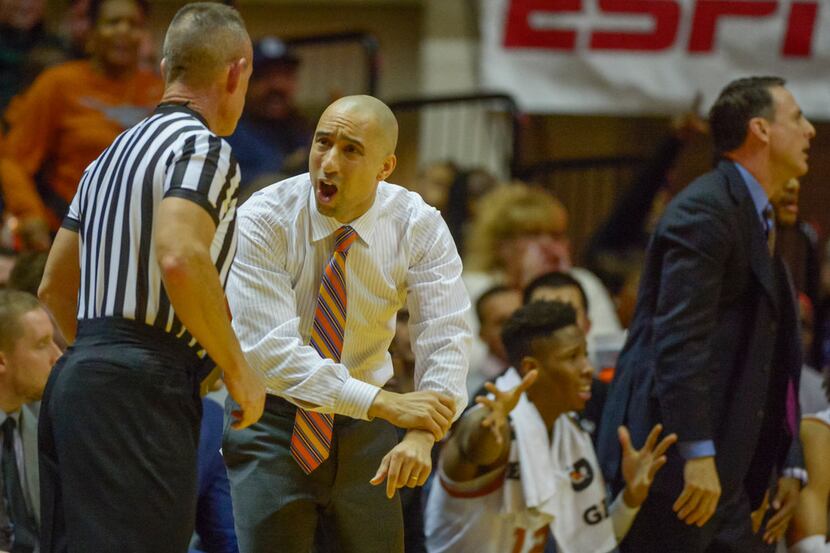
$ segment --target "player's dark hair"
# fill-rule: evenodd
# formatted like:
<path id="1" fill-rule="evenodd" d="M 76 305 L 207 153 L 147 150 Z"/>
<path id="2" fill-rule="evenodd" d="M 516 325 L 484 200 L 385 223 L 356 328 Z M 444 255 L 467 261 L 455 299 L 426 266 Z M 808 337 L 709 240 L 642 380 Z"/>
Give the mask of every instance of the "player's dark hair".
<path id="1" fill-rule="evenodd" d="M 534 355 L 534 342 L 540 339 L 547 339 L 555 332 L 563 328 L 576 324 L 576 311 L 571 304 L 559 301 L 536 301 L 525 305 L 519 309 L 508 319 L 503 328 L 501 337 L 507 352 L 508 359 L 514 368 L 518 368 L 523 358 Z"/>

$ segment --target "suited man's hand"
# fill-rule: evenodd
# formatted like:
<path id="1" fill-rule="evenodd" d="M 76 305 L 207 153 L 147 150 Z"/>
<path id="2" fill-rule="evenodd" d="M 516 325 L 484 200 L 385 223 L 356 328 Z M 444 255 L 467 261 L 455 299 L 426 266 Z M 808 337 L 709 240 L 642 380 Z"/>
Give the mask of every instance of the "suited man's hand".
<path id="1" fill-rule="evenodd" d="M 673 509 L 679 519 L 690 525 L 701 527 L 714 515 L 721 493 L 721 488 L 715 462 L 714 455 L 687 460 L 684 469 L 684 488 L 680 495 L 673 505 Z"/>

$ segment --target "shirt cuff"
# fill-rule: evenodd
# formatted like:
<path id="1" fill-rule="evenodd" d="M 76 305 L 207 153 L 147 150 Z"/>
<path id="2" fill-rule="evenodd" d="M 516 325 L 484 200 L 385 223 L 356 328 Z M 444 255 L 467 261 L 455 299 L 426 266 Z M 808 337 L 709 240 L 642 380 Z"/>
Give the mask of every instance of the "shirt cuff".
<path id="1" fill-rule="evenodd" d="M 678 442 L 676 445 L 681 456 L 686 460 L 710 456 L 714 456 L 716 453 L 714 443 L 712 440 L 700 440 L 694 441 Z"/>
<path id="2" fill-rule="evenodd" d="M 798 479 L 801 483 L 802 488 L 807 485 L 808 481 L 808 474 L 805 468 L 801 468 L 791 467 L 789 468 L 784 468 L 782 472 L 782 476 L 792 478 Z"/>
<path id="3" fill-rule="evenodd" d="M 336 401 L 334 408 L 335 413 L 357 419 L 368 420 L 368 411 L 376 396 L 380 389 L 379 387 L 354 378 L 349 378 L 344 384 Z"/>

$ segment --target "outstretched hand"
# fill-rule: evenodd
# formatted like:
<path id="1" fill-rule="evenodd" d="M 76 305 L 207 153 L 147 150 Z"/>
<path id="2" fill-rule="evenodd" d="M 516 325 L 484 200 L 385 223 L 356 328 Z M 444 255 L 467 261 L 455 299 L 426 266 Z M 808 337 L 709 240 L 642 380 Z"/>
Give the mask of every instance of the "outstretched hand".
<path id="1" fill-rule="evenodd" d="M 485 389 L 492 394 L 492 398 L 488 396 L 476 396 L 475 402 L 489 409 L 489 414 L 481 421 L 481 426 L 490 429 L 493 433 L 498 445 L 502 446 L 503 438 L 502 430 L 507 422 L 507 417 L 517 404 L 521 396 L 535 381 L 538 376 L 538 370 L 532 370 L 526 374 L 518 385 L 510 390 L 505 391 L 499 390 L 492 381 L 485 383 Z"/>
<path id="2" fill-rule="evenodd" d="M 622 473 L 626 483 L 623 499 L 628 506 L 634 508 L 639 507 L 645 501 L 656 474 L 667 461 L 665 454 L 669 447 L 677 441 L 677 434 L 670 434 L 657 443 L 658 438 L 663 428 L 661 424 L 657 424 L 651 431 L 642 448 L 638 450 L 633 447 L 628 429 L 624 426 L 617 428 L 622 451 Z"/>

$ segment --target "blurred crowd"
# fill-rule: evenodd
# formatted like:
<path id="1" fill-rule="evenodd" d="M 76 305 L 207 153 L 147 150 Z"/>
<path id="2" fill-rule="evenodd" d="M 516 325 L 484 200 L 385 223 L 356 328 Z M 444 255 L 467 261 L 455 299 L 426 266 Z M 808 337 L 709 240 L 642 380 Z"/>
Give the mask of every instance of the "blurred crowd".
<path id="1" fill-rule="evenodd" d="M 463 277 L 473 306 L 470 323 L 476 335 L 467 382 L 470 400 L 492 392 L 486 384 L 504 376 L 512 363 L 502 338 L 505 323 L 524 305 L 537 300 L 555 300 L 571 305 L 579 328 L 587 336 L 587 354 L 593 369 L 590 398 L 580 416 L 582 426 L 596 439 L 604 402 L 636 303 L 645 249 L 663 208 L 682 187 L 671 181 L 677 161 L 691 138 L 708 133 L 706 121 L 696 112 L 679 114 L 666 129 L 662 142 L 631 182 L 624 182 L 611 212 L 597 226 L 584 251 L 573 251 L 569 237 L 569 212 L 560 200 L 544 186 L 520 181 L 502 182 L 482 169 L 447 160 L 422 167 L 415 182 L 406 184 L 442 214 L 465 264 Z M 148 4 L 143 0 L 73 0 L 60 35 L 49 33 L 44 22 L 46 0 L 0 0 L 0 268 L 0 287 L 36 295 L 50 245 L 86 168 L 120 133 L 147 115 L 159 101 L 163 88 L 147 26 Z M 299 56 L 277 37 L 263 37 L 254 43 L 254 66 L 244 114 L 235 133 L 228 139 L 242 170 L 241 201 L 270 183 L 305 171 L 313 126 L 297 109 Z M 827 371 L 830 366 L 830 252 L 821 252 L 816 231 L 799 217 L 799 182 L 793 179 L 773 201 L 779 237 L 777 245 L 786 259 L 804 260 L 803 250 L 813 252 L 797 283 L 804 361 L 799 398 L 805 416 L 829 409 Z M 220 411 L 211 398 L 223 396 L 221 390 L 206 398 L 200 454 L 200 522 L 192 546 L 207 552 L 236 551 L 227 480 L 219 455 Z M 412 391 L 415 359 L 410 346 L 406 311 L 401 311 L 391 353 L 396 376 L 387 386 L 401 392 Z M 407 553 L 428 550 L 424 514 L 431 486 L 405 490 Z M 809 511 L 791 525 L 790 541 L 797 541 L 804 518 L 826 518 L 828 487 L 803 495 Z M 801 428 L 806 447 L 812 441 L 827 440 L 827 429 L 808 422 Z M 35 389 L 46 382 L 41 373 L 24 366 L 15 369 L 31 375 Z M 50 339 L 62 350 L 68 346 L 57 331 Z M 4 371 L 0 371 L 0 387 L 8 385 Z M 38 398 L 38 393 L 28 394 L 26 403 Z M 0 349 L 13 347 L 0 340 Z"/>

